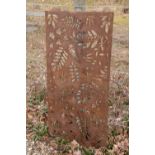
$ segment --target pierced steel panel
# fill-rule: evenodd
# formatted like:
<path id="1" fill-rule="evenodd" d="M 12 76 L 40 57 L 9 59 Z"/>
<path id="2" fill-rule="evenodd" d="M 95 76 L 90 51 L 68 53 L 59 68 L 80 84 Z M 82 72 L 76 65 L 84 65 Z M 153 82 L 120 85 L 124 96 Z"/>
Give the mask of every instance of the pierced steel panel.
<path id="1" fill-rule="evenodd" d="M 108 107 L 106 103 L 108 95 L 109 82 L 112 36 L 112 29 L 113 13 L 97 12 L 78 12 L 56 11 L 46 11 L 46 31 L 47 65 L 47 100 L 49 109 L 48 116 L 48 121 L 49 131 L 51 135 L 57 135 L 70 140 L 76 139 L 80 143 L 86 146 L 96 146 L 94 147 L 104 146 L 106 142 L 108 126 L 107 127 Z"/>

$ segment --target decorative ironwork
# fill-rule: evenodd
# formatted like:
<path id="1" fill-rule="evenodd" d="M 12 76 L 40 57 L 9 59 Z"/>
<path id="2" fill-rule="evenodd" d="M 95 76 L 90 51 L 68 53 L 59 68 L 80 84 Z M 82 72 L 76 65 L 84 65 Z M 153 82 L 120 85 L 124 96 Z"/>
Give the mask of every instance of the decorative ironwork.
<path id="1" fill-rule="evenodd" d="M 112 29 L 113 13 L 97 12 L 73 12 L 73 13 L 65 11 L 46 11 L 46 31 L 47 53 L 47 98 L 49 110 L 48 117 L 48 121 L 49 131 L 51 135 L 58 135 L 70 140 L 76 139 L 78 142 L 87 146 L 96 146 L 94 147 L 104 146 L 106 142 L 108 129 L 107 124 L 108 110 L 107 101 L 109 85 L 110 64 L 112 37 Z"/>

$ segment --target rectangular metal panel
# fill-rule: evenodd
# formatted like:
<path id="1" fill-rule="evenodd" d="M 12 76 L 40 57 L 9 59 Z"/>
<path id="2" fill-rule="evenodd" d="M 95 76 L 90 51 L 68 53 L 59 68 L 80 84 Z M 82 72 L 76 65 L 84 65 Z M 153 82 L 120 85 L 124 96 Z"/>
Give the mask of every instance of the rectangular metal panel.
<path id="1" fill-rule="evenodd" d="M 97 147 L 105 145 L 107 137 L 108 125 L 107 127 L 108 108 L 107 101 L 109 85 L 110 63 L 112 40 L 112 29 L 113 13 L 97 12 L 78 12 L 56 11 L 46 11 L 46 37 L 47 59 L 47 98 L 49 111 L 48 114 L 48 121 L 49 131 L 51 135 L 57 135 L 70 140 L 76 139 L 80 143 L 86 146 L 93 146 Z"/>

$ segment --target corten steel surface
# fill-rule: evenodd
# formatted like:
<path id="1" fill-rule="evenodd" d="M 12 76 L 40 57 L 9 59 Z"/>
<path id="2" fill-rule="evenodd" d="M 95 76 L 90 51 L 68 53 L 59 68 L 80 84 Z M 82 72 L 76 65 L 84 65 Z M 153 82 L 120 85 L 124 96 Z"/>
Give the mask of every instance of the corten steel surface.
<path id="1" fill-rule="evenodd" d="M 112 37 L 112 29 L 113 13 L 95 12 L 74 12 L 74 13 L 63 11 L 46 11 L 46 23 L 47 69 L 47 99 L 49 111 L 48 114 L 48 121 L 49 131 L 51 135 L 57 135 L 70 140 L 76 139 L 80 143 L 86 146 L 96 146 L 94 147 L 104 146 L 106 142 L 108 126 L 107 127 L 108 107 L 106 103 L 108 95 L 110 64 Z"/>

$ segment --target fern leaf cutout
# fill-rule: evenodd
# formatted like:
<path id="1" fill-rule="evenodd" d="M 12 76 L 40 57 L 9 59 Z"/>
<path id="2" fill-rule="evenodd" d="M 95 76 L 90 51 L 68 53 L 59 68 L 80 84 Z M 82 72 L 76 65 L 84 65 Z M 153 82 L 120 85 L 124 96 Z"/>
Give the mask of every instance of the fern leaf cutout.
<path id="1" fill-rule="evenodd" d="M 68 57 L 68 53 L 61 47 L 60 47 L 55 54 L 52 64 L 51 64 L 53 71 L 61 69 L 64 65 Z"/>
<path id="2" fill-rule="evenodd" d="M 52 25 L 53 29 L 54 28 L 56 27 L 56 23 L 58 19 L 58 16 L 54 14 L 49 14 L 47 18 L 48 18 L 48 25 Z"/>
<path id="3" fill-rule="evenodd" d="M 69 65 L 69 70 L 71 75 L 72 81 L 73 82 L 79 81 L 80 76 L 79 73 L 78 69 L 74 63 L 72 62 L 70 66 Z"/>

